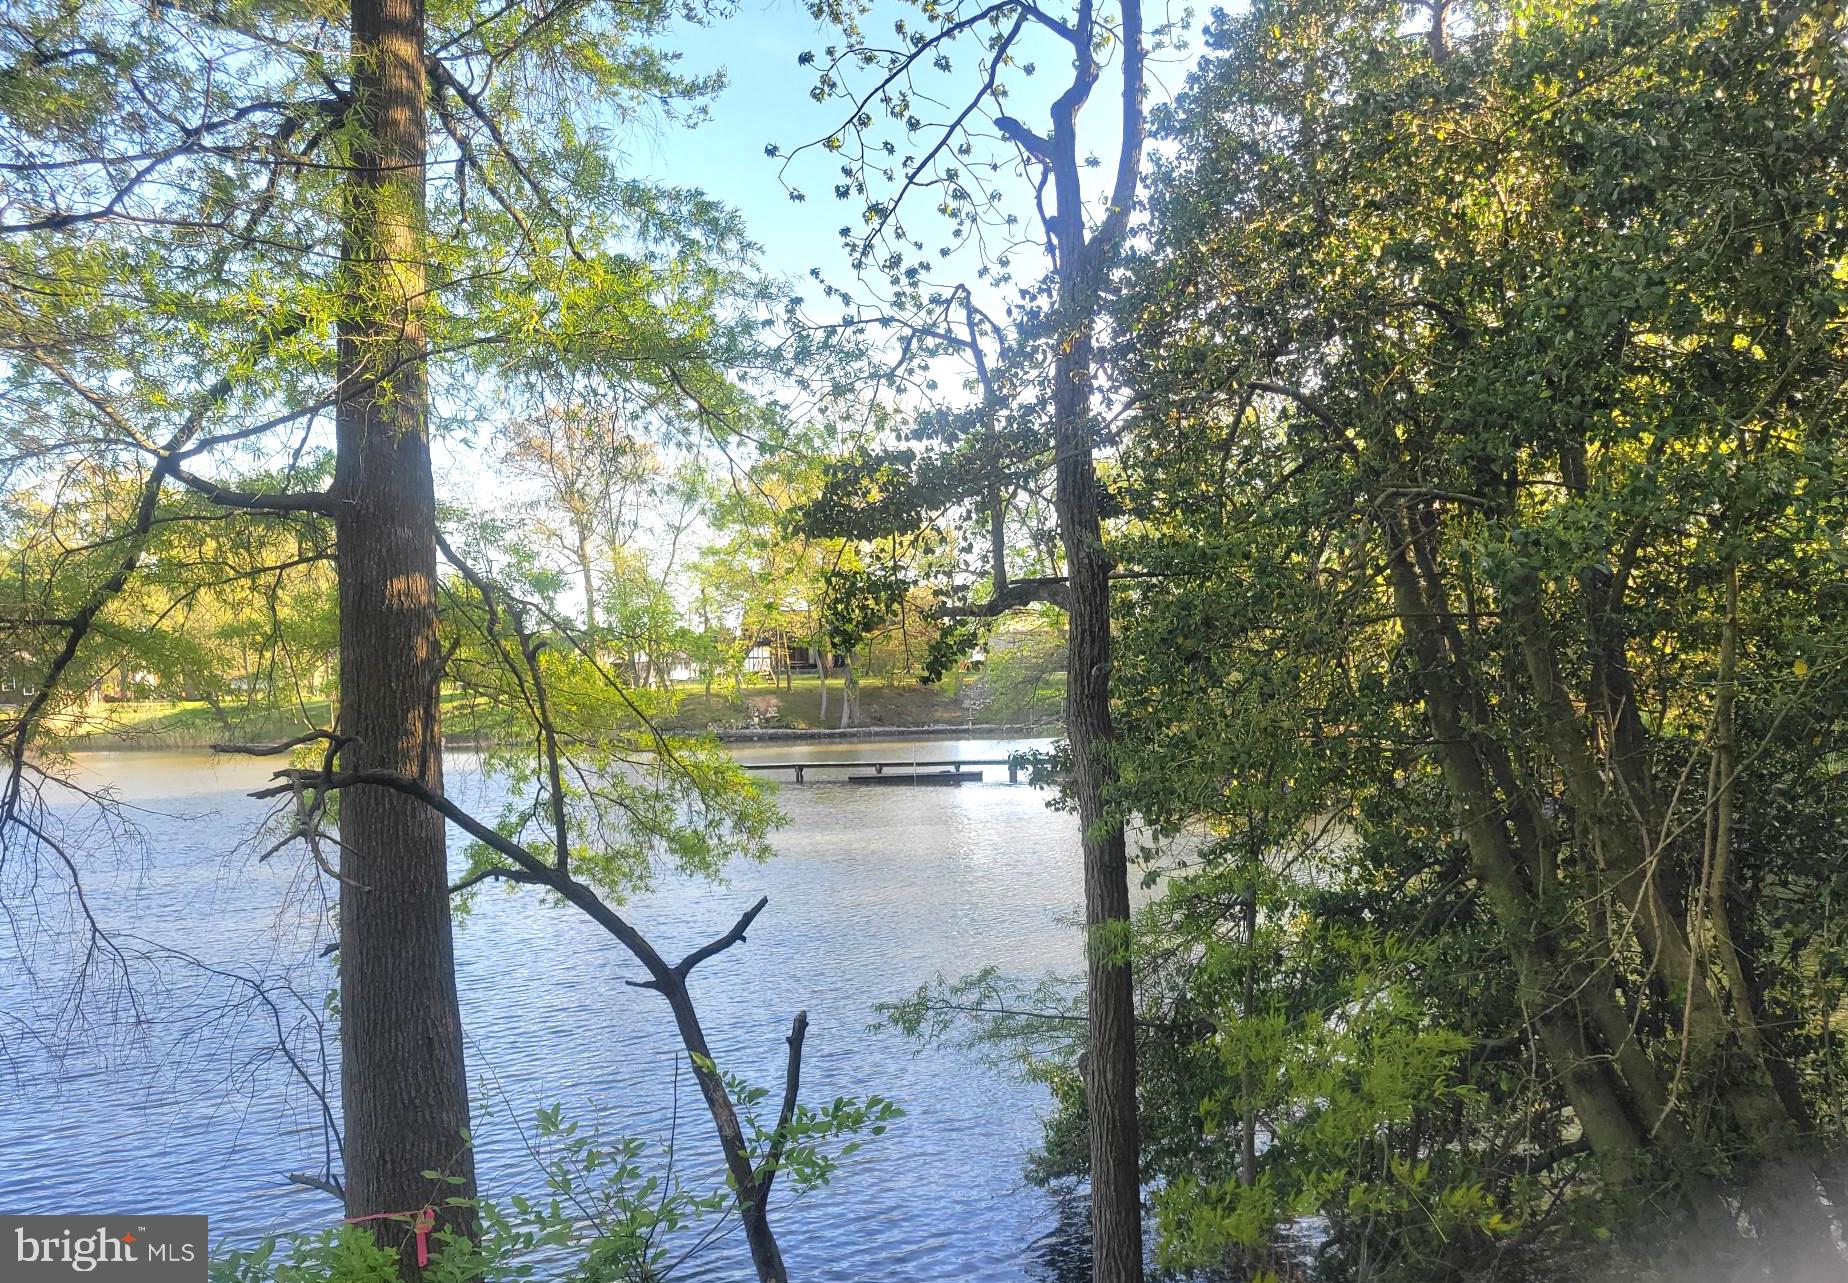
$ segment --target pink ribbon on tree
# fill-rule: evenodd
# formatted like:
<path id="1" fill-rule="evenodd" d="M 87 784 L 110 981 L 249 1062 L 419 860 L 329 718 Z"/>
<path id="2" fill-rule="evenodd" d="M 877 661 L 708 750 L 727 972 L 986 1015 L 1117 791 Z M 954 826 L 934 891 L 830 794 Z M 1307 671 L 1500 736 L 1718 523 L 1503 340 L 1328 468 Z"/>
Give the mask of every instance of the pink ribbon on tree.
<path id="1" fill-rule="evenodd" d="M 407 1217 L 412 1218 L 412 1225 L 416 1238 L 417 1263 L 420 1268 L 427 1267 L 429 1261 L 428 1238 L 435 1225 L 435 1209 L 427 1205 L 415 1211 L 385 1212 L 344 1219 L 343 1223 L 352 1224 L 373 1220 Z"/>

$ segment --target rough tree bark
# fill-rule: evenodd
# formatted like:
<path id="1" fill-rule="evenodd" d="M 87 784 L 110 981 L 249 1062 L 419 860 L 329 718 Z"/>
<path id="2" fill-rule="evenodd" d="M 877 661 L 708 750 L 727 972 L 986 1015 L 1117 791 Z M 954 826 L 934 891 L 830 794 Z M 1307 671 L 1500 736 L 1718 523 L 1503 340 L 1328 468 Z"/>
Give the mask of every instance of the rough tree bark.
<path id="1" fill-rule="evenodd" d="M 353 106 L 358 131 L 344 210 L 344 308 L 338 325 L 340 397 L 336 413 L 335 515 L 339 588 L 342 767 L 351 772 L 384 771 L 414 779 L 435 794 L 442 790 L 434 489 L 426 425 L 427 389 L 423 364 L 425 77 L 422 0 L 352 0 Z M 361 787 L 344 796 L 341 811 L 340 997 L 346 1212 L 356 1218 L 436 1206 L 439 1225 L 472 1234 L 473 1212 L 444 1202 L 475 1193 L 463 1040 L 454 973 L 444 818 L 436 810 L 395 790 Z M 406 1246 L 405 1275 L 418 1274 L 402 1222 L 373 1220 L 382 1242 Z M 433 1184 L 427 1170 L 459 1180 Z"/>
<path id="2" fill-rule="evenodd" d="M 1066 562 L 1068 611 L 1066 725 L 1073 765 L 1071 785 L 1081 826 L 1087 955 L 1087 1047 L 1084 1078 L 1088 1112 L 1095 1283 L 1139 1283 L 1143 1276 L 1135 1010 L 1130 958 L 1130 903 L 1125 834 L 1107 796 L 1116 778 L 1111 756 L 1111 560 L 1103 542 L 1092 411 L 1093 340 L 1104 274 L 1122 238 L 1138 181 L 1142 141 L 1143 54 L 1140 4 L 1127 0 L 1121 6 L 1123 135 L 1109 210 L 1095 232 L 1086 232 L 1076 118 L 1099 76 L 1088 17 L 1077 33 L 1075 79 L 1052 107 L 1053 131 L 1046 151 L 1057 202 L 1048 227 L 1057 250 L 1058 353 L 1053 370 L 1052 437 L 1056 457 L 1054 503 Z"/>
<path id="3" fill-rule="evenodd" d="M 1058 362 L 1054 403 L 1054 442 L 1058 456 L 1056 502 L 1068 569 L 1069 616 L 1067 653 L 1066 726 L 1073 766 L 1071 784 L 1081 827 L 1087 956 L 1088 1026 L 1085 1084 L 1088 1108 L 1095 1280 L 1099 1283 L 1132 1283 L 1142 1277 L 1139 1141 L 1136 1101 L 1136 1022 L 1129 952 L 1130 905 L 1125 834 L 1106 797 L 1115 775 L 1109 756 L 1114 733 L 1109 704 L 1111 651 L 1110 561 L 1102 542 L 1097 482 L 1091 447 L 1087 382 L 1090 376 L 1091 338 L 1087 323 Z"/>

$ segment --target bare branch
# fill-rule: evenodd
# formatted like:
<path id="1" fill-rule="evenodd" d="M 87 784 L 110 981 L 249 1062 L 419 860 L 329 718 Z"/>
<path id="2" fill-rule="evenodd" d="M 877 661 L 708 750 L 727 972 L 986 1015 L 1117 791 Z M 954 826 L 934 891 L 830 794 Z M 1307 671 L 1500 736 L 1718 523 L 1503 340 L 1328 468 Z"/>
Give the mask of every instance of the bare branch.
<path id="1" fill-rule="evenodd" d="M 808 1022 L 807 1011 L 802 1009 L 795 1016 L 787 1039 L 788 1051 L 783 1094 L 777 1125 L 769 1143 L 765 1160 L 760 1167 L 760 1197 L 767 1203 L 793 1123 L 799 1093 L 802 1053 Z"/>
<path id="2" fill-rule="evenodd" d="M 944 618 L 992 618 L 1030 604 L 1045 603 L 1064 609 L 1069 609 L 1069 588 L 1065 577 L 1032 577 L 1011 580 L 986 601 L 974 606 L 944 608 L 940 613 Z"/>
<path id="3" fill-rule="evenodd" d="M 269 744 L 214 743 L 208 746 L 212 752 L 259 756 L 276 756 L 310 743 L 337 740 L 344 743 L 346 738 L 337 736 L 331 731 L 317 729 L 288 740 Z"/>
<path id="4" fill-rule="evenodd" d="M 1121 71 L 1121 140 L 1109 211 L 1091 238 L 1089 250 L 1099 265 L 1108 259 L 1124 235 L 1137 190 L 1146 135 L 1144 99 L 1145 93 L 1143 26 L 1140 0 L 1120 0 L 1122 25 L 1119 39 L 1124 50 Z"/>
<path id="5" fill-rule="evenodd" d="M 487 880 L 499 880 L 522 884 L 544 884 L 545 879 L 533 874 L 518 869 L 495 866 L 483 869 L 451 885 L 449 891 L 452 895 L 461 893 Z"/>
<path id="6" fill-rule="evenodd" d="M 747 931 L 753 921 L 768 904 L 767 896 L 761 898 L 741 916 L 728 932 L 689 954 L 674 969 L 683 979 L 700 963 L 745 940 Z"/>
<path id="7" fill-rule="evenodd" d="M 333 1176 L 323 1177 L 302 1173 L 287 1173 L 284 1178 L 291 1183 L 323 1192 L 344 1203 L 345 1193 L 342 1183 Z"/>
<path id="8" fill-rule="evenodd" d="M 212 502 L 225 507 L 257 511 L 293 513 L 308 512 L 331 517 L 334 513 L 334 498 L 326 492 L 282 493 L 263 493 L 234 490 L 215 483 L 176 466 L 170 471 L 174 479 L 206 496 Z"/>

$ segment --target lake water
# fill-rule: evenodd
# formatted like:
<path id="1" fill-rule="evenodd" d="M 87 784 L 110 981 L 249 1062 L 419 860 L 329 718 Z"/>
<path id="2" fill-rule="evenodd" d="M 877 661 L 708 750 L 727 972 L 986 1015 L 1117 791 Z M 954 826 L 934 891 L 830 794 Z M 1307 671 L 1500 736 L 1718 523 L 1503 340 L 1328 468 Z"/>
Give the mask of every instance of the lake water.
<path id="1" fill-rule="evenodd" d="M 761 894 L 770 900 L 747 940 L 696 971 L 693 992 L 720 1063 L 754 1083 L 779 1088 L 789 1021 L 799 1007 L 810 1012 L 802 1088 L 807 1103 L 876 1092 L 897 1100 L 907 1115 L 845 1164 L 831 1185 L 796 1199 L 780 1186 L 772 1215 L 794 1278 L 852 1283 L 931 1280 L 1058 1283 L 1086 1277 L 1084 1201 L 1027 1185 L 1021 1175 L 1047 1101 L 1044 1093 L 954 1047 L 920 1048 L 894 1033 L 869 1031 L 875 1002 L 991 964 L 1022 978 L 1081 966 L 1076 821 L 992 767 L 985 783 L 954 788 L 869 788 L 811 777 L 778 797 L 789 818 L 768 864 L 735 866 L 726 885 L 671 879 L 629 901 L 623 911 L 670 958 L 720 933 Z M 287 1184 L 284 1172 L 318 1170 L 324 1158 L 316 1103 L 276 1053 L 276 1016 L 228 974 L 286 980 L 312 1005 L 332 984 L 328 964 L 314 957 L 324 886 L 296 847 L 259 863 L 262 804 L 246 798 L 275 764 L 192 753 L 85 754 L 80 767 L 91 781 L 111 785 L 137 829 L 128 836 L 76 817 L 67 836 L 99 920 L 129 945 L 131 992 L 100 959 L 80 1005 L 68 1001 L 70 909 L 18 917 L 0 945 L 0 1212 L 207 1212 L 218 1243 L 248 1243 L 271 1231 L 330 1225 L 339 1211 L 328 1197 Z M 677 1127 L 679 1163 L 713 1169 L 715 1140 L 684 1067 L 675 1122 L 676 1040 L 664 1001 L 623 983 L 641 972 L 618 944 L 572 909 L 548 905 L 531 889 L 490 889 L 457 928 L 458 968 L 475 1104 L 483 1194 L 538 1189 L 538 1174 L 517 1128 L 539 1107 L 562 1103 L 568 1118 L 651 1141 Z M 777 743 L 739 750 L 744 760 L 1000 757 L 1024 741 Z M 738 1281 L 751 1275 L 741 1238 L 733 1233 L 684 1267 L 676 1278 Z M 449 762 L 451 791 L 465 799 L 482 788 L 461 754 Z M 3 873 L 7 903 L 22 904 L 24 865 L 16 857 Z M 280 1018 L 299 1044 L 311 1023 L 284 997 Z M 66 1031 L 45 1044 L 30 1031 Z M 312 1040 L 297 1052 L 314 1068 Z"/>

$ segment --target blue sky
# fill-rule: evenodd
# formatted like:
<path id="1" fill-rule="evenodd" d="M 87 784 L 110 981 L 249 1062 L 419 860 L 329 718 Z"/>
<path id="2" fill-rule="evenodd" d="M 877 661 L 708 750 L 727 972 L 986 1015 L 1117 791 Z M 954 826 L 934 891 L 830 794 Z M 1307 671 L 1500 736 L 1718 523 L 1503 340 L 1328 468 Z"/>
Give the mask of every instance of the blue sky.
<path id="1" fill-rule="evenodd" d="M 841 221 L 836 203 L 826 194 L 801 204 L 790 201 L 778 177 L 779 161 L 765 155 L 765 145 L 774 143 L 786 150 L 825 133 L 839 120 L 840 104 L 818 105 L 808 97 L 813 71 L 797 64 L 800 53 L 826 44 L 830 33 L 816 24 L 799 0 L 746 0 L 734 17 L 706 27 L 679 26 L 668 46 L 682 51 L 684 70 L 701 73 L 724 69 L 730 83 L 712 106 L 712 120 L 695 130 L 665 129 L 635 159 L 639 168 L 674 184 L 700 187 L 741 211 L 754 238 L 764 246 L 766 266 L 779 275 L 801 276 L 813 265 L 836 270 L 843 261 L 836 234 Z"/>
<path id="2" fill-rule="evenodd" d="M 820 303 L 820 289 L 803 279 L 816 266 L 835 284 L 854 288 L 837 229 L 856 220 L 860 207 L 833 198 L 839 160 L 820 149 L 795 160 L 788 178 L 810 195 L 804 203 L 792 202 L 779 175 L 783 161 L 766 155 L 766 144 L 786 152 L 827 134 L 841 122 L 846 106 L 839 100 L 818 104 L 808 96 L 816 73 L 798 62 L 801 53 L 825 47 L 837 34 L 813 20 L 801 0 L 742 0 L 734 17 L 706 27 L 677 23 L 663 44 L 682 54 L 681 71 L 694 76 L 724 70 L 728 86 L 709 105 L 711 119 L 693 130 L 671 125 L 636 130 L 625 141 L 631 173 L 661 182 L 700 188 L 741 212 L 751 237 L 762 246 L 762 267 L 772 275 L 792 279 L 811 304 Z M 1010 111 L 1036 130 L 1046 130 L 1046 106 L 1065 81 L 1070 54 L 1053 36 L 1022 42 L 1021 61 L 1037 61 L 1039 73 L 1028 81 L 1015 72 Z M 1111 161 L 1119 134 L 1117 84 L 1111 67 L 1105 72 L 1080 123 L 1088 146 Z M 492 473 L 482 468 L 471 449 L 441 448 L 448 484 L 491 508 L 508 497 L 500 481 L 481 489 Z M 975 280 L 976 263 L 969 257 L 945 266 L 944 279 L 972 282 L 983 305 L 998 313 L 999 292 Z M 878 0 L 879 14 L 864 21 L 868 37 L 890 37 L 892 19 L 917 10 L 902 0 Z M 1161 98 L 1180 86 L 1191 58 L 1178 62 L 1171 51 L 1158 67 L 1152 98 Z M 939 80 L 945 97 L 956 88 L 966 97 L 975 69 L 975 48 L 956 50 L 952 84 Z M 1001 181 L 1014 213 L 1030 223 L 1035 218 L 1029 188 L 1018 175 Z M 1036 250 L 1021 254 L 1016 269 L 1023 280 L 1033 279 L 1047 266 Z M 1087 175 L 1098 194 L 1113 176 L 1109 163 Z M 930 193 L 923 192 L 923 214 L 913 219 L 913 227 L 929 226 Z M 869 87 L 873 72 L 862 70 L 859 87 Z M 901 142 L 895 124 L 885 136 Z M 1157 10 L 1162 0 L 1144 0 Z M 963 371 L 943 372 L 959 380 Z"/>
<path id="3" fill-rule="evenodd" d="M 816 24 L 800 0 L 744 0 L 735 16 L 708 27 L 678 26 L 666 44 L 683 55 L 682 69 L 695 74 L 724 69 L 729 85 L 711 105 L 712 120 L 694 131 L 667 128 L 637 148 L 632 158 L 638 170 L 664 181 L 702 188 L 742 212 L 771 272 L 795 278 L 817 266 L 842 285 L 846 262 L 837 233 L 858 211 L 832 197 L 838 162 L 819 150 L 798 158 L 788 175 L 809 194 L 807 202 L 791 202 L 778 175 L 781 162 L 765 155 L 767 143 L 786 151 L 825 135 L 840 123 L 846 107 L 839 100 L 819 105 L 808 97 L 815 71 L 797 62 L 803 50 L 821 50 L 835 35 L 832 29 Z M 1046 131 L 1046 105 L 1063 84 L 1070 55 L 1056 39 L 1044 33 L 1021 43 L 1020 61 L 1038 62 L 1039 74 L 1029 80 L 1014 72 L 1010 111 L 1036 130 Z M 1115 68 L 1107 68 L 1080 122 L 1089 147 L 1110 161 L 1119 135 Z M 1179 88 L 1193 59 L 1168 52 L 1150 66 L 1161 82 L 1151 86 L 1153 101 Z M 889 43 L 892 19 L 906 14 L 916 26 L 917 10 L 899 0 L 883 0 L 863 24 L 867 35 Z M 957 68 L 943 85 L 967 92 L 976 50 L 968 44 L 955 52 Z M 1017 177 L 1004 186 L 1021 194 L 1020 217 L 1031 219 L 1032 205 Z M 1092 172 L 1100 192 L 1112 176 L 1109 163 Z M 854 84 L 871 85 L 871 71 L 861 71 Z M 1150 22 L 1166 10 L 1158 1 L 1151 4 Z M 1021 268 L 1028 277 L 1038 272 L 1038 262 Z"/>

